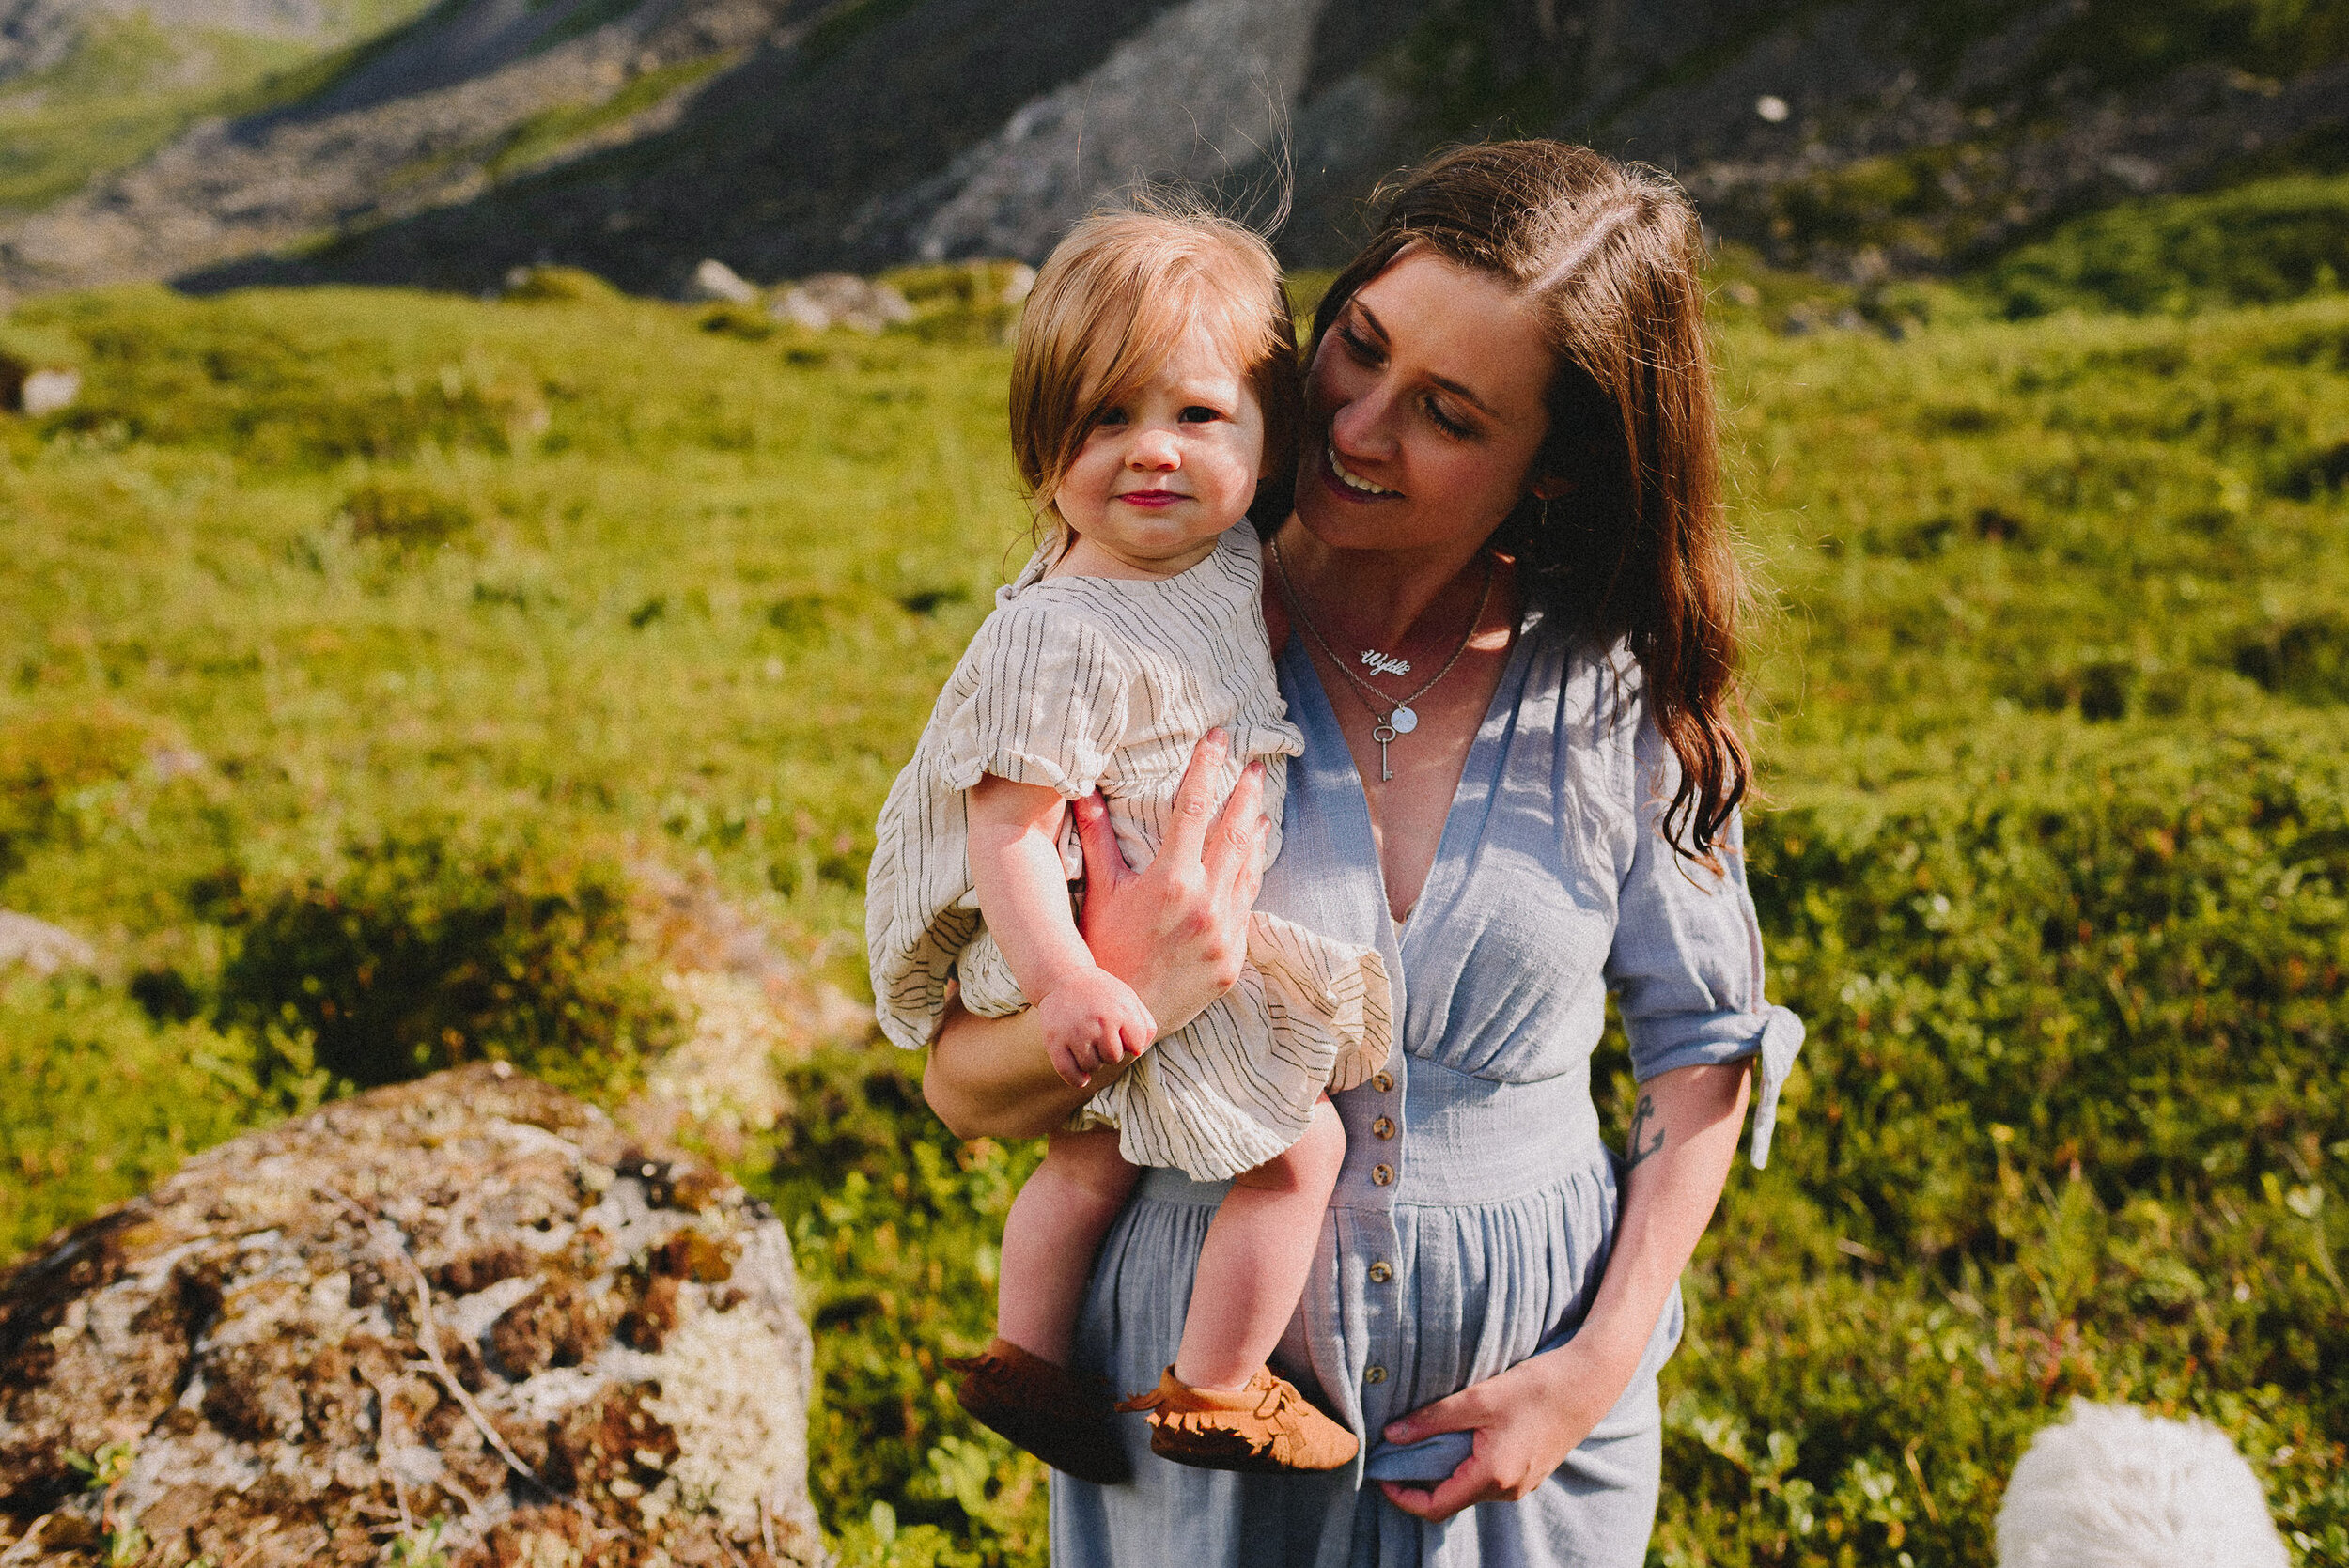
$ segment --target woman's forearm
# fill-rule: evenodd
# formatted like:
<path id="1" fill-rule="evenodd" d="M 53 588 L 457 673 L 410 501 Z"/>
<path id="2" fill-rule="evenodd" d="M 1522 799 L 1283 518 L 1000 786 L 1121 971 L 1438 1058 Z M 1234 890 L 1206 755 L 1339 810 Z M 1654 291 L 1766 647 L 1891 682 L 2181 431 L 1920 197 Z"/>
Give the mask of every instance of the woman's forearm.
<path id="1" fill-rule="evenodd" d="M 924 1078 L 925 1099 L 957 1137 L 1036 1138 L 1050 1132 L 1122 1069 L 1114 1066 L 1096 1072 L 1088 1087 L 1073 1089 L 1057 1075 L 1046 1051 L 1042 1029 L 1034 1008 L 1004 1017 L 980 1017 L 952 1003 L 930 1052 Z"/>
<path id="2" fill-rule="evenodd" d="M 1635 1110 L 1618 1225 L 1599 1290 L 1580 1328 L 1565 1344 L 1389 1422 L 1383 1434 L 1391 1443 L 1411 1443 L 1445 1431 L 1474 1431 L 1473 1452 L 1434 1487 L 1380 1483 L 1391 1502 L 1420 1518 L 1441 1521 L 1480 1501 L 1521 1499 L 1547 1479 L 1618 1402 L 1636 1373 L 1664 1306 L 1718 1203 L 1734 1153 L 1747 1092 L 1747 1067 L 1741 1063 L 1674 1070 L 1642 1084 Z"/>
<path id="3" fill-rule="evenodd" d="M 1735 1151 L 1749 1091 L 1749 1063 L 1670 1070 L 1641 1085 L 1632 1121 L 1618 1226 L 1599 1291 L 1574 1344 L 1588 1358 L 1581 1365 L 1618 1371 L 1627 1388 L 1664 1307 L 1719 1203 Z"/>

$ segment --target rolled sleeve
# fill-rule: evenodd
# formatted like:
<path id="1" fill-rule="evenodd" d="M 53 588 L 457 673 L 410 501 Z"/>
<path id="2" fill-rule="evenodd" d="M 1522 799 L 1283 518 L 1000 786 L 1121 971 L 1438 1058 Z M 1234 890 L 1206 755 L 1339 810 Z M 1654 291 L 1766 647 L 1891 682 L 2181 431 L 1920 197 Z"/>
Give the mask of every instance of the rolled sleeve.
<path id="1" fill-rule="evenodd" d="M 1757 1169 L 1767 1161 L 1781 1092 L 1804 1037 L 1803 1023 L 1791 1010 L 1766 1002 L 1759 926 L 1746 881 L 1741 819 L 1733 815 L 1717 853 L 1722 869 L 1716 873 L 1677 854 L 1662 835 L 1661 819 L 1678 780 L 1676 760 L 1656 726 L 1641 718 L 1634 757 L 1639 803 L 1626 869 L 1619 883 L 1616 928 L 1606 969 L 1628 1038 L 1635 1079 L 1642 1081 L 1676 1068 L 1754 1060 L 1756 1078 L 1750 1159 Z"/>

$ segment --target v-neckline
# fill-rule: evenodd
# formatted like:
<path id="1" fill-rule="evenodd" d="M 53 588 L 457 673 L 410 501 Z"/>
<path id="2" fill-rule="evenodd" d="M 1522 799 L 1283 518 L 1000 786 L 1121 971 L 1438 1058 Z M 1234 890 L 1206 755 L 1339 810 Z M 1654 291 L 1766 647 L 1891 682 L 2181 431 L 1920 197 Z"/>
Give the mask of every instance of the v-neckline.
<path id="1" fill-rule="evenodd" d="M 1503 713 L 1514 713 L 1520 697 L 1529 648 L 1543 614 L 1531 606 L 1521 612 L 1509 656 L 1455 784 L 1433 860 L 1406 916 L 1395 921 L 1363 778 L 1336 718 L 1331 699 L 1310 655 L 1292 633 L 1280 657 L 1297 661 L 1290 681 L 1310 710 L 1301 716 L 1311 743 L 1316 738 L 1340 757 L 1351 788 L 1346 793 L 1348 806 L 1359 813 L 1360 842 L 1367 846 L 1367 862 L 1379 917 L 1387 923 L 1397 955 L 1438 878 L 1455 858 L 1455 836 L 1462 831 L 1460 807 L 1463 792 L 1475 769 L 1491 767 L 1490 750 L 1500 745 L 1504 725 L 1495 722 Z"/>

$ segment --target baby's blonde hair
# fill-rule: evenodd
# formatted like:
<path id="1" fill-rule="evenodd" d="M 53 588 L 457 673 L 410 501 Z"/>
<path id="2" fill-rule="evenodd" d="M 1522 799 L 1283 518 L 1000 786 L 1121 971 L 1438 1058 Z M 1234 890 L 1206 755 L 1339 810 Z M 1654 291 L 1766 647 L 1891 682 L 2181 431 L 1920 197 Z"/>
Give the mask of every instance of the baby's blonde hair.
<path id="1" fill-rule="evenodd" d="M 1294 322 L 1277 260 L 1263 237 L 1237 222 L 1160 196 L 1135 210 L 1099 213 L 1078 224 L 1047 259 L 1025 303 L 1016 340 L 1010 393 L 1010 424 L 1015 458 L 1040 520 L 1060 521 L 1052 498 L 1073 464 L 1099 410 L 1121 400 L 1162 367 L 1193 323 L 1205 326 L 1231 353 L 1259 406 L 1266 435 L 1260 478 L 1284 481 L 1292 466 L 1301 401 Z"/>

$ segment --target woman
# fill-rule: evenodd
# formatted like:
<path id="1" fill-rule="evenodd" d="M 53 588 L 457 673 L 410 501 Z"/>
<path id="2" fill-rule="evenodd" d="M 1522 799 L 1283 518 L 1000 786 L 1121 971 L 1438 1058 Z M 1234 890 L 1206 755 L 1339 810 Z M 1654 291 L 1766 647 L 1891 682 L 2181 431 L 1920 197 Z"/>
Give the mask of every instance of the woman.
<path id="1" fill-rule="evenodd" d="M 1661 1465 L 1657 1374 L 1680 1334 L 1678 1279 L 1721 1192 L 1757 1058 L 1756 1164 L 1765 1159 L 1778 1087 L 1802 1037 L 1798 1021 L 1763 1000 L 1760 944 L 1743 879 L 1737 809 L 1750 771 L 1732 717 L 1738 583 L 1720 508 L 1695 217 L 1673 186 L 1577 147 L 1528 141 L 1442 154 L 1397 187 L 1377 232 L 1318 307 L 1295 513 L 1267 544 L 1268 605 L 1285 697 L 1308 744 L 1291 772 L 1283 852 L 1257 891 L 1247 873 L 1262 828 L 1249 780 L 1221 809 L 1187 784 L 1164 849 L 1143 873 L 1123 870 L 1096 802 L 1084 802 L 1087 942 L 1170 1029 L 1232 983 L 1251 903 L 1383 953 L 1402 1025 L 1391 1071 L 1338 1097 L 1349 1151 L 1306 1295 L 1275 1364 L 1364 1437 L 1364 1458 L 1329 1477 L 1242 1477 L 1151 1462 L 1133 1421 L 1134 1483 L 1111 1488 L 1054 1479 L 1055 1563 L 1513 1564 L 1625 1568 L 1643 1560 Z M 1102 1247 L 1081 1333 L 1081 1358 L 1122 1393 L 1150 1386 L 1173 1353 L 1214 1190 L 1154 1170 Z M 926 1079 L 931 1105 L 961 1135 L 1035 1136 L 1084 1098 L 1054 1076 L 1031 1021 L 951 1017 Z M 1606 1150 L 1589 1092 L 1589 1058 L 1615 990 L 1641 1086 L 1626 1152 Z"/>

